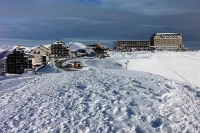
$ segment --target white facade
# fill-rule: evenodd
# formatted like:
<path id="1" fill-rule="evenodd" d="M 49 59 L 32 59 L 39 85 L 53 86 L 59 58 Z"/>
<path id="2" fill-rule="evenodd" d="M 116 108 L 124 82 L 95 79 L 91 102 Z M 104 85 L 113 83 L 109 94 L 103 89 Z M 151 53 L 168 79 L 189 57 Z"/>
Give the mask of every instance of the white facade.
<path id="1" fill-rule="evenodd" d="M 47 63 L 48 63 L 48 62 L 50 59 L 50 50 L 47 48 L 41 45 L 42 46 L 40 46 L 35 49 L 31 51 L 32 56 L 33 54 L 32 62 L 33 68 L 39 68 L 43 66 Z"/>

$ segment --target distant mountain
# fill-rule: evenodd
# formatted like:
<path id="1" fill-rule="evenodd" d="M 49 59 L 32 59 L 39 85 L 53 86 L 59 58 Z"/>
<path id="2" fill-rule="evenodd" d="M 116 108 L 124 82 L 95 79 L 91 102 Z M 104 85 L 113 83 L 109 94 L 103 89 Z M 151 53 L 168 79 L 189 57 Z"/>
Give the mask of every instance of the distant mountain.
<path id="1" fill-rule="evenodd" d="M 85 49 L 86 47 L 87 46 L 83 44 L 78 42 L 71 42 L 66 44 L 74 51 L 80 49 Z"/>
<path id="2" fill-rule="evenodd" d="M 0 47 L 0 53 L 4 52 L 5 51 L 11 51 L 17 47 L 17 46 L 3 45 L 1 46 Z"/>

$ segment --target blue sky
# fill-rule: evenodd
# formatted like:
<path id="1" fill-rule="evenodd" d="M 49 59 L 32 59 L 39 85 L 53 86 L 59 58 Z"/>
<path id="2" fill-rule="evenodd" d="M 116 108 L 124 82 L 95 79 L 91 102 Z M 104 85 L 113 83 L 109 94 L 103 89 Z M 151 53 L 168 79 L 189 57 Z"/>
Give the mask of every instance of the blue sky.
<path id="1" fill-rule="evenodd" d="M 153 33 L 160 32 L 178 32 L 183 34 L 184 43 L 187 47 L 200 49 L 200 8 L 199 10 L 200 0 L 178 0 L 174 1 L 170 0 L 119 0 L 27 0 L 12 0 L 6 1 L 2 0 L 0 7 L 0 45 L 8 44 L 15 45 L 23 44 L 29 46 L 51 43 L 56 39 L 60 39 L 65 42 L 76 41 L 88 44 L 99 42 L 106 43 L 109 47 L 113 47 L 113 40 L 147 40 Z"/>

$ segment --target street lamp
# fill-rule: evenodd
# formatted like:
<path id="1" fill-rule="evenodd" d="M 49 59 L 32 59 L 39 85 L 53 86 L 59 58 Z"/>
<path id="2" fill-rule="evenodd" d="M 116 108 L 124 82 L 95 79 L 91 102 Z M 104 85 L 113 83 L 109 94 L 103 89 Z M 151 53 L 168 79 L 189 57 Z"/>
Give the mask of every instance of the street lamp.
<path id="1" fill-rule="evenodd" d="M 127 67 L 129 62 L 128 60 L 125 64 L 126 65 L 126 69 L 127 71 Z"/>

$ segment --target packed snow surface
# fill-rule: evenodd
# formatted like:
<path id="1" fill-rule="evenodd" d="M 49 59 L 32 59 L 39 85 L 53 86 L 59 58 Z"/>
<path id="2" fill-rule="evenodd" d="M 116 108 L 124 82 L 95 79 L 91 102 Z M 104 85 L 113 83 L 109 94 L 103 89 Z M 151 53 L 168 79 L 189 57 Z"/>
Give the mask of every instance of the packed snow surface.
<path id="1" fill-rule="evenodd" d="M 104 59 L 88 58 L 82 58 L 70 60 L 64 63 L 64 67 L 69 61 L 81 61 L 85 67 L 82 71 L 66 72 L 56 69 L 50 64 L 38 71 L 41 74 L 27 73 L 20 75 L 0 75 L 0 133 L 9 132 L 26 132 L 30 133 L 41 132 L 47 133 L 51 132 L 55 133 L 76 132 L 89 133 L 93 132 L 102 133 L 106 132 L 131 133 L 162 133 L 183 132 L 200 133 L 200 91 L 199 87 L 200 75 L 200 52 L 159 52 L 155 53 L 145 52 L 121 53 L 117 52 L 110 52 L 108 57 Z M 128 60 L 127 69 L 125 64 Z"/>
<path id="2" fill-rule="evenodd" d="M 114 60 L 119 63 L 122 64 L 125 68 L 125 64 L 128 60 L 129 61 L 127 67 L 128 70 L 133 70 L 147 72 L 154 74 L 156 74 L 169 78 L 189 83 L 190 84 L 195 85 L 200 87 L 200 58 L 200 52 L 159 52 L 155 53 L 147 52 L 136 52 L 128 53 L 112 52 L 111 51 L 109 60 Z"/>
<path id="3" fill-rule="evenodd" d="M 66 62 L 62 65 L 65 66 L 68 62 L 73 61 L 80 61 L 85 65 L 83 66 L 88 66 L 87 67 L 83 69 L 123 69 L 132 70 L 140 71 L 160 75 L 164 77 L 165 77 L 183 82 L 200 87 L 200 56 L 200 52 L 159 52 L 153 53 L 145 51 L 143 52 L 132 52 L 128 53 L 124 52 L 117 52 L 113 51 L 108 53 L 110 57 L 108 57 L 104 59 L 99 59 L 93 58 L 95 59 L 88 58 L 74 59 Z M 126 65 L 127 62 L 127 67 Z"/>
<path id="4" fill-rule="evenodd" d="M 82 132 L 86 133 L 97 132 L 126 132 L 135 133 L 164 132 L 168 133 L 173 132 L 200 132 L 200 103 L 200 93 L 197 88 L 170 80 L 151 74 L 126 70 L 114 69 L 103 69 L 101 70 L 90 70 L 71 72 L 53 73 L 38 75 L 25 75 L 17 77 L 13 79 L 1 81 L 1 89 L 14 83 L 10 90 L 0 94 L 0 132 L 47 132 L 45 133 L 54 132 L 58 133 L 73 132 Z M 22 80 L 25 76 L 27 80 Z"/>

